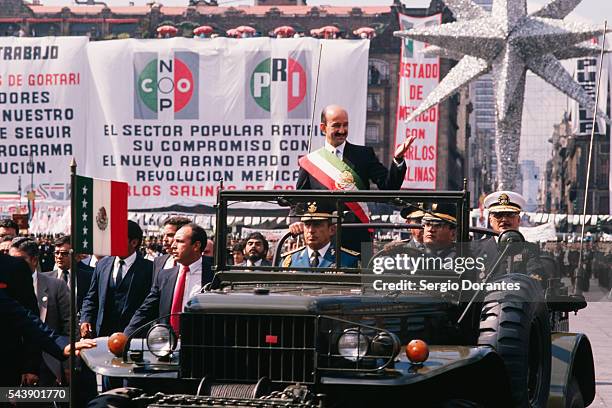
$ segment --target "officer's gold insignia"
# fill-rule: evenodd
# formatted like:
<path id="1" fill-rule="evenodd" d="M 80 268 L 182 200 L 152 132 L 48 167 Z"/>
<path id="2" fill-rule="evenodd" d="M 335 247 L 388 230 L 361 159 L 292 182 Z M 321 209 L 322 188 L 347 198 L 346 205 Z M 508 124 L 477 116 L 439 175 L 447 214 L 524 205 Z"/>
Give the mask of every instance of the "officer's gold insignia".
<path id="1" fill-rule="evenodd" d="M 433 203 L 432 206 L 432 211 L 436 211 L 438 207 L 438 204 L 437 203 Z"/>
<path id="2" fill-rule="evenodd" d="M 498 203 L 501 205 L 507 205 L 510 203 L 510 199 L 508 195 L 504 193 L 503 193 L 499 196 L 498 201 Z"/>
<path id="3" fill-rule="evenodd" d="M 289 267 L 291 264 L 291 256 L 287 256 L 283 261 L 282 266 L 285 267 Z"/>
<path id="4" fill-rule="evenodd" d="M 309 202 L 308 204 L 307 211 L 310 213 L 315 213 L 317 210 L 317 206 L 316 202 Z"/>

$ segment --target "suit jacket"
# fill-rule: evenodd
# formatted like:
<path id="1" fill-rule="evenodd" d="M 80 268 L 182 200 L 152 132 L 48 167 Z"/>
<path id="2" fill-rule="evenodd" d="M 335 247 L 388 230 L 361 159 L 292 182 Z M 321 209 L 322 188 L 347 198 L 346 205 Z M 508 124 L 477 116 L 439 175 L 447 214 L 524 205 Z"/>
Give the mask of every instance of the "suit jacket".
<path id="1" fill-rule="evenodd" d="M 68 343 L 68 339 L 55 333 L 50 329 L 33 313 L 25 308 L 10 296 L 6 289 L 0 289 L 0 325 L 3 330 L 3 334 L 0 338 L 0 350 L 3 350 L 4 355 L 2 363 L 3 367 L 0 371 L 0 384 L 7 386 L 18 385 L 20 381 L 22 352 L 21 347 L 24 338 L 29 344 L 33 344 L 38 351 L 43 350 L 57 359 L 66 359 L 63 355 L 63 349 Z"/>
<path id="2" fill-rule="evenodd" d="M 179 264 L 172 268 L 163 270 L 158 273 L 149 293 L 141 306 L 135 313 L 124 331 L 125 334 L 129 336 L 135 332 L 139 327 L 153 320 L 170 314 L 174 292 L 179 270 Z M 203 286 L 207 283 L 212 281 L 213 277 L 212 270 L 210 262 L 203 257 L 202 260 L 202 280 Z M 146 331 L 140 333 L 139 337 L 144 337 Z"/>
<path id="3" fill-rule="evenodd" d="M 165 254 L 157 257 L 153 260 L 154 267 L 153 268 L 152 282 L 154 282 L 157 275 L 163 268 L 164 270 L 164 266 L 167 261 L 171 256 L 171 254 Z"/>
<path id="4" fill-rule="evenodd" d="M 377 158 L 372 147 L 356 145 L 346 142 L 343 154 L 343 161 L 349 165 L 359 176 L 366 186 L 367 190 L 371 181 L 377 185 L 380 190 L 398 190 L 402 185 L 406 171 L 406 164 L 399 167 L 393 162 L 388 170 Z M 296 188 L 301 189 L 325 190 L 328 189 L 319 182 L 302 168 L 300 168 Z"/>
<path id="5" fill-rule="evenodd" d="M 59 335 L 68 336 L 70 328 L 70 296 L 68 287 L 63 280 L 48 276 L 47 274 L 37 273 L 37 295 L 41 321 L 42 321 Z M 60 361 L 46 353 L 42 353 L 43 362 L 56 379 L 62 379 L 62 367 Z M 41 367 L 41 374 L 45 368 Z"/>
<path id="6" fill-rule="evenodd" d="M 76 299 L 76 304 L 77 314 L 80 312 L 84 299 L 88 292 L 90 287 L 93 274 L 94 268 L 87 265 L 82 262 L 78 262 L 77 267 L 76 284 L 77 288 Z M 54 270 L 49 272 L 44 272 L 43 274 L 49 277 L 56 278 L 58 277 L 58 270 Z"/>
<path id="7" fill-rule="evenodd" d="M 39 310 L 33 285 L 32 272 L 24 260 L 6 255 L 0 253 L 0 288 L 6 290 L 6 294 L 35 315 L 39 316 Z M 38 373 L 42 357 L 38 347 L 24 338 L 14 352 L 17 353 L 15 364 L 18 371 L 25 373 Z"/>
<path id="8" fill-rule="evenodd" d="M 81 310 L 81 323 L 86 322 L 91 323 L 95 328 L 96 334 L 100 334 L 100 329 L 105 318 L 104 313 L 105 305 L 109 282 L 113 269 L 115 258 L 110 256 L 104 258 L 96 265 L 89 290 L 83 302 L 83 306 Z M 118 318 L 124 327 L 127 325 L 131 318 L 141 305 L 145 299 L 151 288 L 151 280 L 153 267 L 153 263 L 137 255 L 136 259 L 123 278 L 121 284 L 129 284 L 128 295 Z M 127 279 L 130 274 L 131 278 Z"/>
<path id="9" fill-rule="evenodd" d="M 310 259 L 307 247 L 302 247 L 284 254 L 283 255 L 282 267 L 288 267 L 292 266 L 299 267 L 310 267 Z M 341 267 L 351 267 L 355 268 L 359 266 L 359 254 L 341 247 L 341 255 L 340 257 Z M 319 263 L 318 267 L 334 267 L 336 264 L 336 251 L 333 244 L 328 247 L 328 248 L 325 254 L 319 258 Z"/>

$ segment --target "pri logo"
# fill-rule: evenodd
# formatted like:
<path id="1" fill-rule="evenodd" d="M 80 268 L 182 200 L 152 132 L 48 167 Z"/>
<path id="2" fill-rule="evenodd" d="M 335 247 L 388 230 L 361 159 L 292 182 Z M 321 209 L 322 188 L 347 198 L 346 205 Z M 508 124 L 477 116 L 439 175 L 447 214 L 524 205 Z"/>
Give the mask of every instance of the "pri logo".
<path id="1" fill-rule="evenodd" d="M 310 52 L 293 53 L 286 58 L 272 58 L 269 52 L 259 52 L 248 55 L 246 62 L 246 69 L 247 77 L 245 82 L 247 87 L 245 109 L 245 116 L 249 119 L 266 119 L 273 116 L 300 119 L 308 118 L 310 107 L 310 68 L 309 64 L 310 58 Z"/>
<path id="2" fill-rule="evenodd" d="M 174 52 L 174 58 L 164 59 L 158 58 L 157 53 L 146 52 L 134 54 L 134 78 L 135 82 L 134 105 L 134 119 L 158 119 L 158 113 L 173 112 L 175 119 L 197 119 L 199 111 L 198 100 L 199 55 L 194 52 Z"/>

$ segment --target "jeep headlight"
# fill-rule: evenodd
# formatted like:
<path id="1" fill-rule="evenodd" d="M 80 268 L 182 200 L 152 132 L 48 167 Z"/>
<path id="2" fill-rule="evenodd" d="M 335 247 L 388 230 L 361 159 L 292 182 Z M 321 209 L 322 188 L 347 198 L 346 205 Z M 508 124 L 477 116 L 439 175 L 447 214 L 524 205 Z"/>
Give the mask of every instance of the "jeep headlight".
<path id="1" fill-rule="evenodd" d="M 148 332 L 146 339 L 148 350 L 157 357 L 168 357 L 176 347 L 176 337 L 173 330 L 170 326 L 161 324 L 154 325 Z"/>
<path id="2" fill-rule="evenodd" d="M 346 359 L 350 361 L 356 361 L 364 357 L 368 351 L 370 343 L 370 339 L 358 329 L 348 329 L 339 337 L 337 345 L 339 354 Z"/>

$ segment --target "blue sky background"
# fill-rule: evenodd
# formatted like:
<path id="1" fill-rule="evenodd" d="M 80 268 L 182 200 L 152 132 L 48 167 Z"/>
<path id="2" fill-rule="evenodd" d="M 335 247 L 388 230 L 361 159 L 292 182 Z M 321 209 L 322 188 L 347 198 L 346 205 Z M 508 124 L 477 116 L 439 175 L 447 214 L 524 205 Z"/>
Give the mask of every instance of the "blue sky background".
<path id="1" fill-rule="evenodd" d="M 577 7 L 573 14 L 577 19 L 588 20 L 594 23 L 599 23 L 603 25 L 604 19 L 612 20 L 612 1 L 608 0 L 583 0 L 581 4 Z M 370 5 L 387 5 L 392 4 L 392 0 L 307 0 L 307 5 L 336 5 L 340 6 L 355 5 L 365 6 Z M 180 6 L 188 4 L 188 0 L 155 0 L 165 6 Z M 226 4 L 229 5 L 253 4 L 253 0 L 218 0 L 220 5 Z M 65 5 L 74 4 L 74 2 L 65 0 L 40 0 L 45 5 Z M 429 4 L 429 0 L 403 0 L 406 5 L 416 7 Z M 130 0 L 105 0 L 109 6 L 127 6 Z M 538 6 L 547 3 L 541 0 L 528 0 L 529 10 L 535 10 Z M 142 5 L 153 0 L 133 0 L 135 5 Z M 612 21 L 608 22 L 612 25 Z"/>

